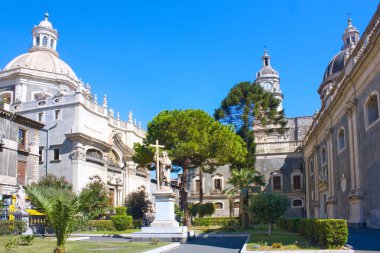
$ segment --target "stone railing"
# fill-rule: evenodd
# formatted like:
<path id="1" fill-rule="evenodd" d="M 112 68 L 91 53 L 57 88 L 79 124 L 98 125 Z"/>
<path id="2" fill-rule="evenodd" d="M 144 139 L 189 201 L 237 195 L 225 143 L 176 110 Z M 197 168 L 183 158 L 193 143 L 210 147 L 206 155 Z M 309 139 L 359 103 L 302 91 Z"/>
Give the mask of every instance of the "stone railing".
<path id="1" fill-rule="evenodd" d="M 276 142 L 258 143 L 256 147 L 256 154 L 260 154 L 277 153 L 283 153 L 298 152 L 302 147 L 302 142 L 300 141 L 291 141 L 287 142 Z"/>

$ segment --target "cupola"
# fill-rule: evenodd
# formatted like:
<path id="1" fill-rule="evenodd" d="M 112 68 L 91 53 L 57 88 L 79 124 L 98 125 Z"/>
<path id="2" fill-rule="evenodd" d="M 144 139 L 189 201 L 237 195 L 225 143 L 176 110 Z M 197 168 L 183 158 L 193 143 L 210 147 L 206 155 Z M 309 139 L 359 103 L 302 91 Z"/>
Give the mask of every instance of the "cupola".
<path id="1" fill-rule="evenodd" d="M 58 39 L 58 34 L 57 30 L 54 29 L 51 23 L 48 19 L 50 14 L 46 13 L 45 14 L 45 18 L 39 24 L 39 25 L 34 27 L 32 31 L 33 40 L 32 47 L 29 52 L 42 51 L 48 51 L 58 56 L 58 52 L 56 51 Z"/>

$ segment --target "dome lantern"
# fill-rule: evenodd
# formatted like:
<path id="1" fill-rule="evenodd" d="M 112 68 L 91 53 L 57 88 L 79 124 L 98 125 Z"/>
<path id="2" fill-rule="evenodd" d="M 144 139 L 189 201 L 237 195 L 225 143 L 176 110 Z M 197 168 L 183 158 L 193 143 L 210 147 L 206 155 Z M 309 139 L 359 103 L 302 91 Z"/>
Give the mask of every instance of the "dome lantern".
<path id="1" fill-rule="evenodd" d="M 352 25 L 352 22 L 350 17 L 348 20 L 348 24 L 346 28 L 342 37 L 343 43 L 343 45 L 342 49 L 353 48 L 355 47 L 359 40 L 359 32 L 356 27 Z"/>
<path id="2" fill-rule="evenodd" d="M 57 56 L 58 56 L 58 51 L 57 53 L 56 48 L 58 40 L 58 34 L 57 30 L 54 29 L 51 23 L 48 19 L 50 14 L 46 13 L 45 14 L 44 20 L 41 21 L 38 26 L 35 26 L 32 31 L 33 40 L 32 47 L 29 52 L 40 51 L 48 51 L 52 53 Z"/>

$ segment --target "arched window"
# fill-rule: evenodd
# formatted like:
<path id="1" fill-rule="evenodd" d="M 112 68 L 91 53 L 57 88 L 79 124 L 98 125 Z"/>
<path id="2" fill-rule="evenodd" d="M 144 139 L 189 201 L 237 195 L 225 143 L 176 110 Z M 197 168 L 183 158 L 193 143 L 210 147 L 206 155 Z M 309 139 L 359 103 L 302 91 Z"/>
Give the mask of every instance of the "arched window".
<path id="1" fill-rule="evenodd" d="M 53 49 L 54 49 L 54 41 L 55 40 L 51 39 L 50 44 L 50 48 Z"/>
<path id="2" fill-rule="evenodd" d="M 46 47 L 47 47 L 48 41 L 48 39 L 45 35 L 43 38 L 43 46 Z"/>
<path id="3" fill-rule="evenodd" d="M 88 149 L 86 152 L 86 161 L 89 162 L 98 164 L 103 166 L 105 163 L 102 152 L 96 149 Z"/>
<path id="4" fill-rule="evenodd" d="M 217 203 L 214 203 L 215 209 L 223 209 L 223 203 L 219 202 L 215 202 Z"/>
<path id="5" fill-rule="evenodd" d="M 345 132 L 344 128 L 341 128 L 338 132 L 337 138 L 337 142 L 338 150 L 340 151 L 344 149 L 345 147 Z"/>
<path id="6" fill-rule="evenodd" d="M 40 38 L 38 35 L 36 38 L 36 46 L 39 46 L 40 44 Z"/>
<path id="7" fill-rule="evenodd" d="M 378 97 L 377 94 L 372 94 L 368 99 L 366 103 L 366 110 L 367 126 L 369 126 L 375 122 L 379 117 L 378 101 Z"/>
<path id="8" fill-rule="evenodd" d="M 325 145 L 323 148 L 322 146 L 321 155 L 321 163 L 324 164 L 327 162 L 327 153 Z"/>
<path id="9" fill-rule="evenodd" d="M 233 208 L 240 208 L 240 202 L 234 202 L 233 206 L 235 207 Z"/>
<path id="10" fill-rule="evenodd" d="M 13 92 L 9 91 L 4 91 L 6 92 L 1 92 L 0 95 L 0 103 L 1 101 L 5 103 L 10 104 L 12 103 Z"/>
<path id="11" fill-rule="evenodd" d="M 292 206 L 295 207 L 302 207 L 303 205 L 303 201 L 300 199 L 295 199 L 294 201 L 293 199 Z"/>
<path id="12" fill-rule="evenodd" d="M 310 174 L 313 174 L 314 172 L 314 161 L 315 160 L 311 159 L 309 161 L 309 168 Z"/>

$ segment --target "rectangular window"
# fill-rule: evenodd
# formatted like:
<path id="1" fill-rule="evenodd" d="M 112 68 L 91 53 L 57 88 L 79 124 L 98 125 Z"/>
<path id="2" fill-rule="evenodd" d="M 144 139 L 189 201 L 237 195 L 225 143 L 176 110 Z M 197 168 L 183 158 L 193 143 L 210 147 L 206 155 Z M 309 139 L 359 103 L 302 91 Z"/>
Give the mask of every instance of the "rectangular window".
<path id="1" fill-rule="evenodd" d="M 18 161 L 17 164 L 17 184 L 20 185 L 25 185 L 26 168 L 26 162 L 20 161 Z"/>
<path id="2" fill-rule="evenodd" d="M 281 176 L 273 176 L 272 181 L 273 179 L 273 190 L 281 190 Z"/>
<path id="3" fill-rule="evenodd" d="M 21 150 L 25 150 L 26 142 L 26 130 L 20 128 L 18 134 L 18 148 Z"/>
<path id="4" fill-rule="evenodd" d="M 61 120 L 62 118 L 62 114 L 61 110 L 55 110 L 55 120 Z"/>
<path id="5" fill-rule="evenodd" d="M 43 163 L 43 149 L 45 148 L 41 147 L 39 149 L 39 163 Z"/>
<path id="6" fill-rule="evenodd" d="M 53 151 L 53 161 L 60 161 L 60 148 L 54 148 Z"/>
<path id="7" fill-rule="evenodd" d="M 300 190 L 302 189 L 301 184 L 301 175 L 294 175 L 293 178 L 293 189 L 296 190 Z"/>
<path id="8" fill-rule="evenodd" d="M 222 191 L 222 180 L 220 179 L 214 179 L 214 189 L 218 191 Z"/>
<path id="9" fill-rule="evenodd" d="M 45 117 L 44 112 L 39 112 L 38 115 L 38 122 L 44 122 L 45 121 Z"/>

